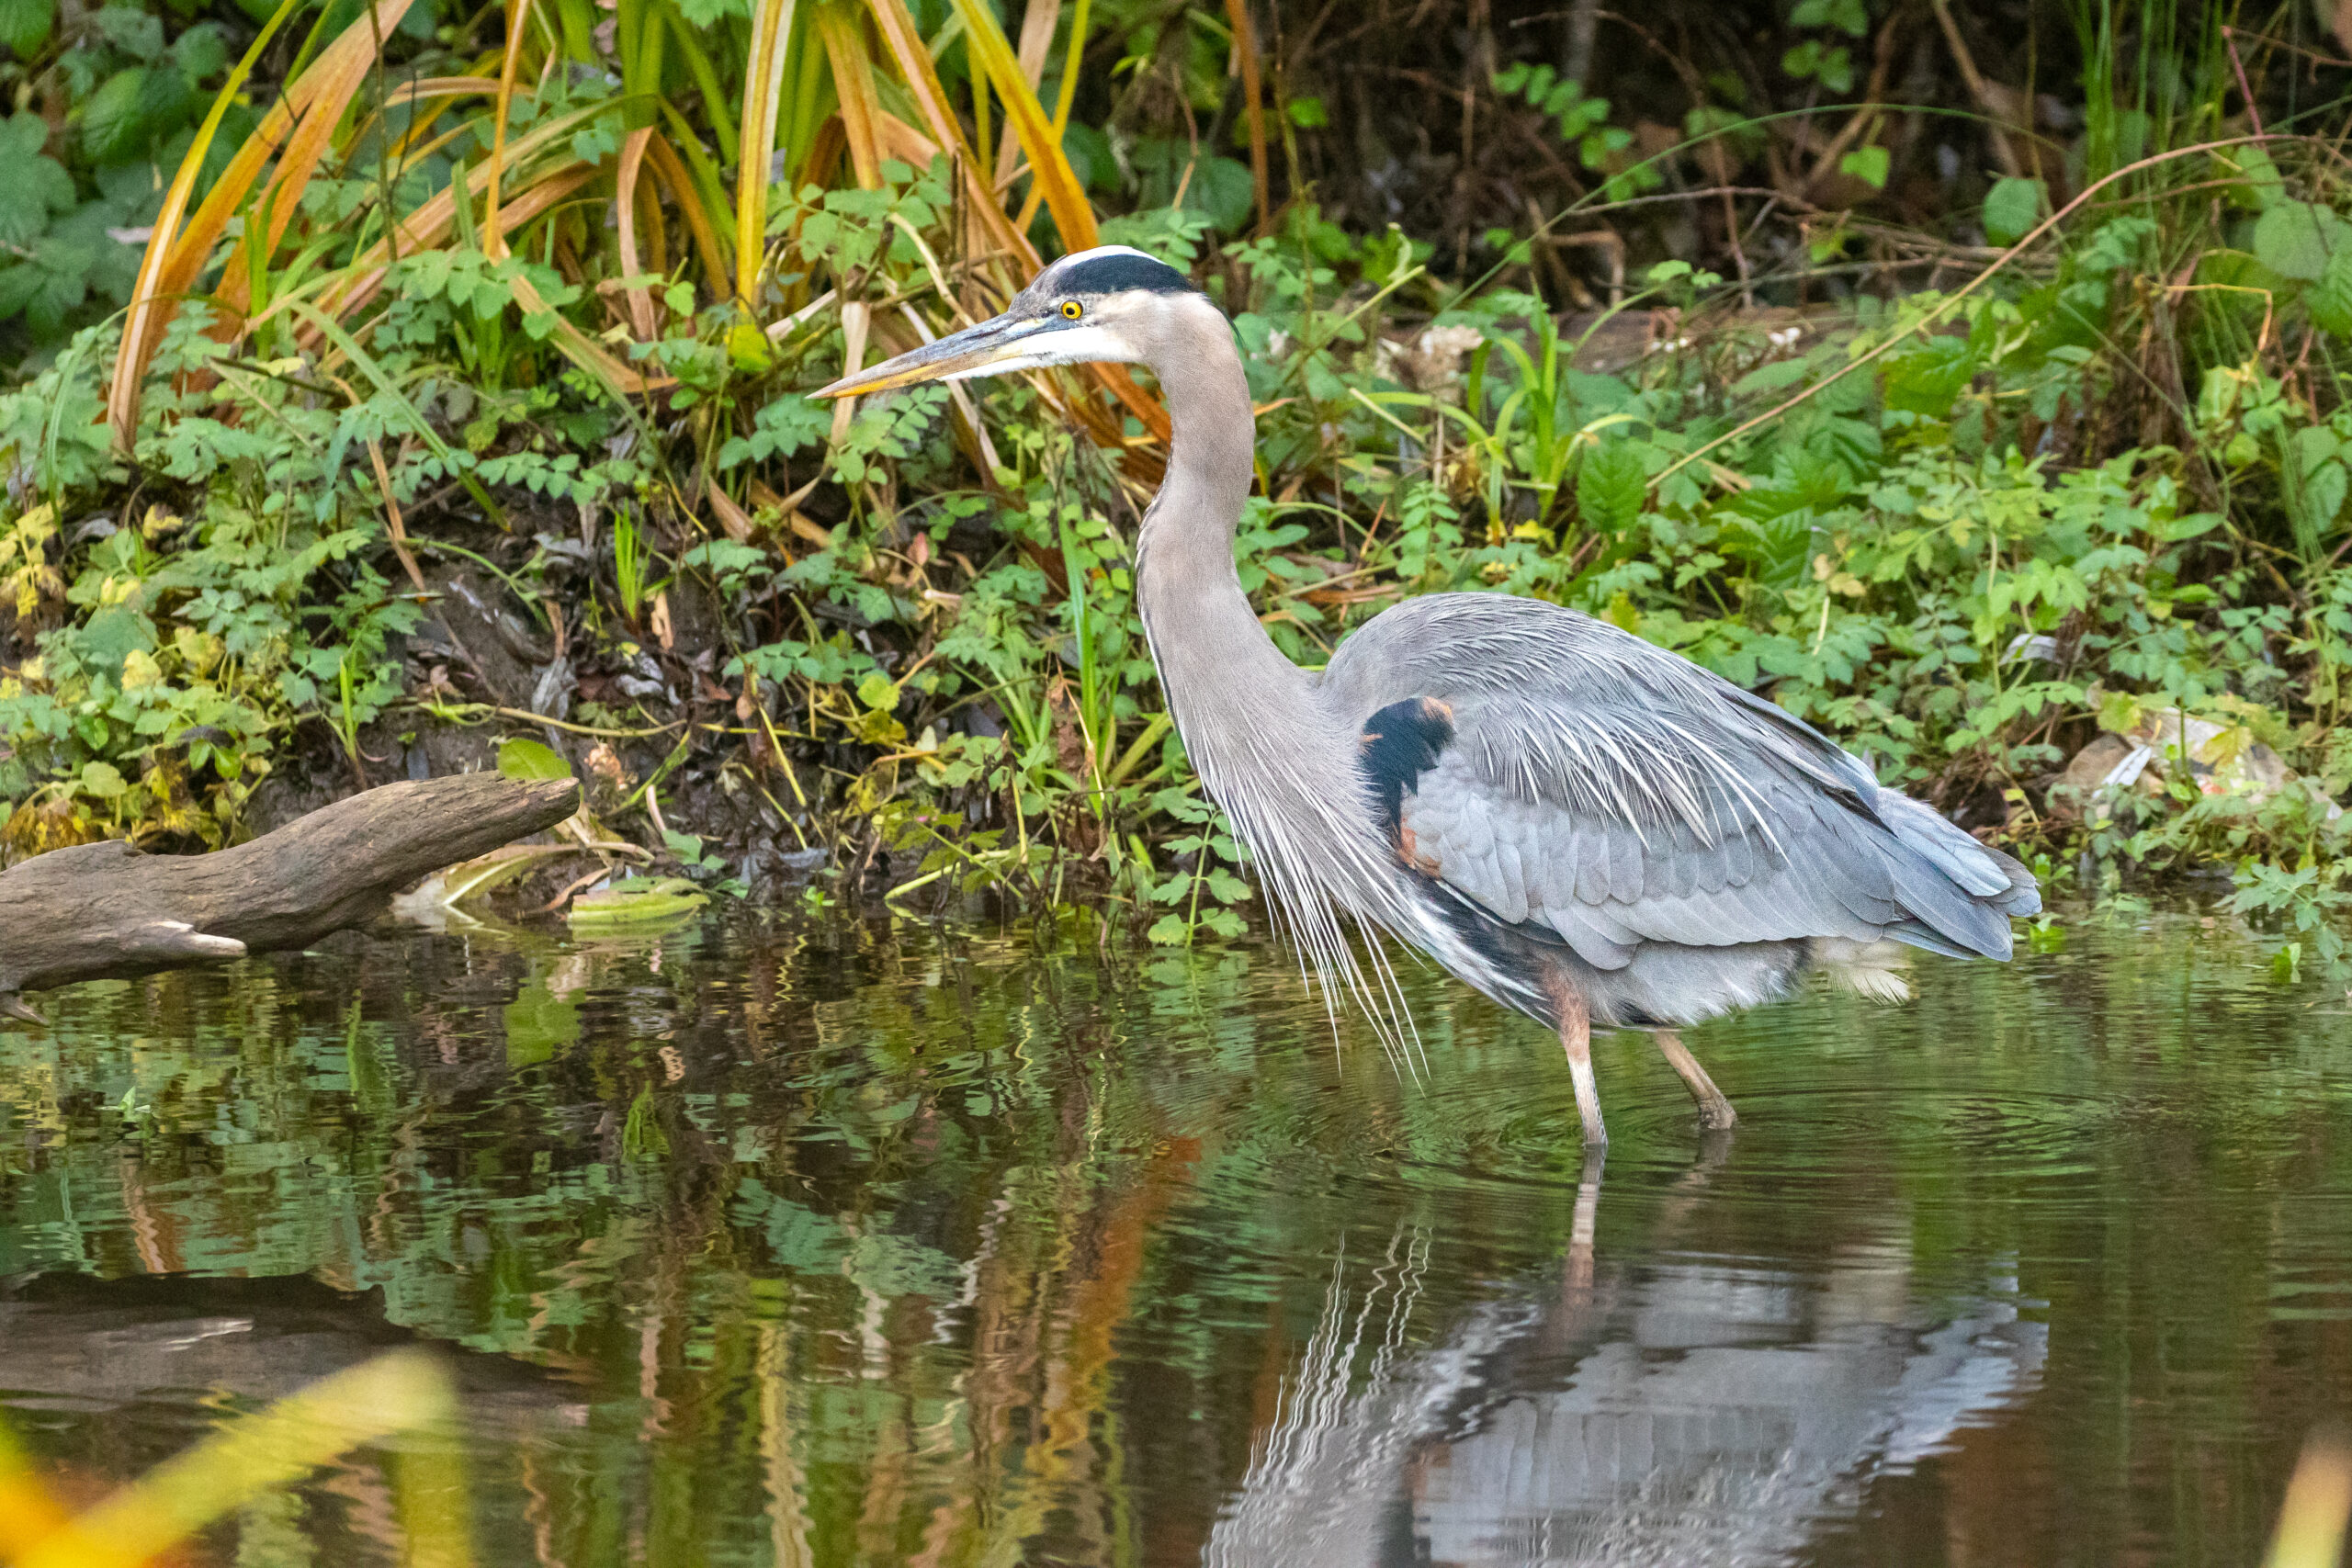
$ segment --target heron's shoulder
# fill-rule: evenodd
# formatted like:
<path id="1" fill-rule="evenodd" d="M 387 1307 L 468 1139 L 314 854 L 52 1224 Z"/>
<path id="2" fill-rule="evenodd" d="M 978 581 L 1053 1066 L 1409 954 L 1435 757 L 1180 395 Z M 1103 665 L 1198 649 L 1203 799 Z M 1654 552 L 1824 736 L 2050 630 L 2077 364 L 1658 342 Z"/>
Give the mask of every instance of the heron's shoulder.
<path id="1" fill-rule="evenodd" d="M 1544 601 L 1495 592 L 1449 592 L 1406 600 L 1375 616 L 1340 644 L 1326 671 L 1325 686 L 1338 700 L 1379 706 L 1408 695 L 1462 695 L 1582 684 L 1635 668 L 1661 671 L 1670 680 L 1699 671 L 1686 660 L 1578 610 Z"/>
<path id="2" fill-rule="evenodd" d="M 1391 634 L 1427 627 L 1509 632 L 1520 628 L 1616 630 L 1584 612 L 1543 600 L 1494 592 L 1454 592 L 1426 594 L 1407 599 L 1374 616 L 1348 639 L 1351 644 L 1382 633 Z"/>
<path id="3" fill-rule="evenodd" d="M 1445 706 L 1452 736 L 1475 737 L 1480 759 L 1516 756 L 1578 736 L 1598 749 L 1585 763 L 1605 767 L 1624 757 L 1736 757 L 1869 799 L 1877 785 L 1867 766 L 1796 716 L 1673 652 L 1583 613 L 1538 600 L 1475 592 L 1439 594 L 1407 601 L 1379 615 L 1340 645 L 1323 675 L 1324 702 L 1351 726 L 1408 699 L 1433 699 Z"/>

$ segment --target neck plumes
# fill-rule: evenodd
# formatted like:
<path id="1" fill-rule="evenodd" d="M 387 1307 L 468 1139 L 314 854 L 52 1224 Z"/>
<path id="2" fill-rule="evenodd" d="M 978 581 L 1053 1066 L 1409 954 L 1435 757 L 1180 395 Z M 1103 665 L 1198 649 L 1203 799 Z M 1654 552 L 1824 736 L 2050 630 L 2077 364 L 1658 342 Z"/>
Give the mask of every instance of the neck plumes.
<path id="1" fill-rule="evenodd" d="M 1190 759 L 1249 852 L 1272 911 L 1331 991 L 1345 987 L 1370 1003 L 1374 998 L 1340 929 L 1339 912 L 1400 930 L 1395 866 L 1376 827 L 1375 805 L 1357 766 L 1353 726 L 1321 702 L 1317 678 L 1290 662 L 1261 625 L 1241 587 L 1234 558 L 1235 532 L 1254 473 L 1254 422 L 1246 379 L 1224 317 L 1202 299 L 1197 325 L 1148 357 L 1172 419 L 1173 437 L 1165 480 L 1141 525 L 1136 572 L 1137 604 L 1170 708 Z"/>

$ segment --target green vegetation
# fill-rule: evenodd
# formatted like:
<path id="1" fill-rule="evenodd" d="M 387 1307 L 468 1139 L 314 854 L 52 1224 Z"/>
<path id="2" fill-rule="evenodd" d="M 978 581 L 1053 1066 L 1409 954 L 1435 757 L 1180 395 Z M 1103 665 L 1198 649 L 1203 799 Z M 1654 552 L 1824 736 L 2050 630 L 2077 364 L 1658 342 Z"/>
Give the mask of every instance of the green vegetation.
<path id="1" fill-rule="evenodd" d="M 2281 963 L 2339 962 L 2352 755 L 2334 739 L 2352 645 L 2352 414 L 2338 380 L 2352 334 L 2352 211 L 2325 82 L 2288 38 L 2224 30 L 2221 14 L 2082 4 L 2011 59 L 1926 16 L 1840 0 L 1757 13 L 1780 54 L 1695 68 L 1629 33 L 1613 101 L 1542 59 L 1552 35 L 1477 28 L 1457 157 L 1542 157 L 1544 200 L 1481 197 L 1441 226 L 1367 220 L 1364 94 L 1283 6 L 1263 51 L 1247 6 L 1035 4 L 1013 28 L 982 0 L 644 0 L 438 18 L 414 0 L 293 14 L 263 24 L 107 9 L 57 39 L 19 30 L 20 82 L 71 105 L 69 135 L 25 111 L 5 127 L 34 175 L 0 213 L 0 308 L 23 351 L 21 385 L 0 398 L 0 855 L 120 834 L 174 849 L 220 844 L 300 802 L 529 734 L 589 780 L 596 823 L 700 885 L 771 898 L 811 862 L 913 909 L 982 892 L 1016 907 L 1085 899 L 1164 943 L 1237 928 L 1247 889 L 1171 736 L 1133 613 L 1127 553 L 1165 432 L 1156 402 L 1116 369 L 824 409 L 808 389 L 994 308 L 1045 253 L 1116 239 L 1186 265 L 1234 316 L 1263 414 L 1244 575 L 1278 641 L 1306 662 L 1402 594 L 1484 586 L 1578 604 L 1759 689 L 2058 878 L 2230 868 L 2238 905 L 2290 931 Z M 2102 731 L 2127 737 L 2113 786 L 2054 783 Z M 1929 62 L 1930 101 L 1906 106 L 1887 79 L 1897 45 Z M 1354 166 L 1330 106 L 1361 109 Z"/>

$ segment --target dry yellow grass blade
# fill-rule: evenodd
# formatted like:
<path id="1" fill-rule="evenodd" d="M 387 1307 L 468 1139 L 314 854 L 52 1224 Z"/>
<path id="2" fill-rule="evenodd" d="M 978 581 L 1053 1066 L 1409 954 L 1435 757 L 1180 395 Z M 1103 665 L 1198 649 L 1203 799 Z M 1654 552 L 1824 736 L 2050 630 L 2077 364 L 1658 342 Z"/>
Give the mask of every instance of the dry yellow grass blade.
<path id="1" fill-rule="evenodd" d="M 616 178 L 616 213 L 620 266 L 624 277 L 635 277 L 642 274 L 638 241 L 639 180 L 645 176 L 644 161 L 655 129 L 650 126 L 627 133 L 619 152 Z M 625 294 L 631 328 L 639 341 L 653 341 L 658 331 L 650 290 L 639 283 L 628 286 Z M 658 203 L 652 209 L 652 222 L 661 223 Z"/>
<path id="2" fill-rule="evenodd" d="M 2341 1428 L 2332 1427 L 2312 1435 L 2291 1476 L 2264 1568 L 2335 1568 L 2342 1562 L 2348 1523 L 2352 1523 L 2352 1443 Z"/>
<path id="3" fill-rule="evenodd" d="M 331 317 L 345 317 L 367 302 L 381 288 L 392 253 L 388 241 L 379 241 L 347 267 L 344 277 L 322 295 L 319 307 Z M 398 225 L 398 254 L 405 255 L 441 245 L 453 227 L 457 192 L 453 185 L 427 198 Z M 537 125 L 507 148 L 507 162 L 511 167 L 525 168 L 539 152 L 565 138 L 582 122 L 603 111 L 603 105 L 594 105 Z M 512 211 L 501 215 L 501 236 L 545 208 L 555 197 L 543 196 L 536 199 L 520 220 Z M 575 161 L 567 157 L 536 177 L 551 179 L 575 174 L 581 181 L 589 176 Z M 487 186 L 491 172 L 486 166 L 467 171 L 467 193 L 469 199 Z"/>
<path id="4" fill-rule="evenodd" d="M 358 90 L 374 61 L 374 50 L 331 48 L 306 75 L 315 75 L 319 82 L 300 119 L 246 220 L 264 223 L 263 258 L 274 254 L 353 95 Z M 243 244 L 231 255 L 216 297 L 227 311 L 242 316 L 250 294 L 250 252 Z"/>
<path id="5" fill-rule="evenodd" d="M 1088 36 L 1091 7 L 1090 0 L 1078 0 L 1072 10 L 1069 41 L 1052 124 L 1054 144 L 1060 146 L 1068 128 Z M 1033 180 L 1030 192 L 1014 224 L 1025 233 L 1042 199 L 1043 186 Z"/>
<path id="6" fill-rule="evenodd" d="M 1092 210 L 1028 78 L 989 6 L 981 0 L 952 0 L 957 14 L 964 21 L 967 49 L 1003 106 L 1009 126 L 1016 133 L 1030 164 L 1033 181 L 1043 190 L 1045 202 L 1068 249 L 1090 249 L 1099 243 Z M 992 192 L 989 205 L 1001 208 Z"/>
<path id="7" fill-rule="evenodd" d="M 752 8 L 752 35 L 747 58 L 736 206 L 736 296 L 745 309 L 755 309 L 764 256 L 769 171 L 774 153 L 788 44 L 793 27 L 795 0 L 756 0 Z"/>
<path id="8" fill-rule="evenodd" d="M 447 1371 L 426 1352 L 401 1349 L 334 1374 L 255 1414 L 238 1418 L 12 1558 L 15 1568 L 135 1568 L 255 1496 L 291 1484 L 343 1452 L 393 1433 L 434 1427 L 448 1419 L 456 1407 Z"/>
<path id="9" fill-rule="evenodd" d="M 967 48 L 994 88 L 1030 162 L 1033 182 L 1051 211 L 1065 245 L 1071 250 L 1091 248 L 1100 242 L 1091 208 L 1054 130 L 992 14 L 980 0 L 953 0 L 966 25 Z M 945 144 L 960 149 L 967 170 L 976 168 L 957 131 L 952 141 L 939 128 L 956 122 L 901 0 L 872 0 L 874 10 L 927 118 Z M 1091 366 L 1088 372 L 1164 444 L 1170 436 L 1170 420 L 1158 400 L 1141 391 L 1122 366 Z M 975 177 L 976 206 L 993 234 L 1011 242 L 1005 246 L 1035 271 L 1039 258 L 1023 231 L 1007 219 L 996 193 Z M 1085 421 L 1098 444 L 1125 448 L 1124 434 L 1115 418 L 1098 409 Z M 910 61 L 901 38 L 913 39 L 915 59 Z"/>
<path id="10" fill-rule="evenodd" d="M 483 228 L 486 253 L 495 257 L 503 254 L 503 231 L 498 220 L 500 203 L 500 175 L 507 159 L 506 132 L 532 0 L 515 0 L 508 19 L 506 41 L 494 107 L 492 148 L 486 164 Z"/>
<path id="11" fill-rule="evenodd" d="M 503 252 L 505 236 L 523 227 L 597 177 L 601 171 L 597 166 L 574 163 L 550 169 L 500 210 L 497 238 Z M 338 318 L 349 316 L 373 299 L 388 276 L 389 265 L 377 265 L 346 291 L 321 302 L 326 314 Z M 452 214 L 444 214 L 440 230 L 429 231 L 430 243 L 402 248 L 402 255 L 436 246 L 447 238 Z M 306 346 L 316 346 L 316 333 L 306 330 L 299 335 Z M 518 278 L 515 287 L 519 302 L 523 286 Z M 524 308 L 536 310 L 543 307 L 533 303 Z M 489 236 L 484 233 L 486 254 Z"/>
<path id="12" fill-rule="evenodd" d="M 221 120 L 275 33 L 294 10 L 293 0 L 286 0 L 232 72 L 216 98 L 165 194 L 141 262 L 108 393 L 107 416 L 118 447 L 128 452 L 135 433 L 145 370 L 166 327 L 245 195 L 300 114 L 337 75 L 343 58 L 356 46 L 372 51 L 375 39 L 389 33 L 407 9 L 410 0 L 381 0 L 372 12 L 358 18 L 286 93 L 240 149 L 184 230 L 181 223 Z"/>
<path id="13" fill-rule="evenodd" d="M 614 355 L 568 320 L 559 317 L 551 335 L 560 351 L 584 370 L 603 382 L 616 397 L 638 396 L 676 384 L 673 377 L 647 377 Z M 527 278 L 519 276 L 511 282 L 515 306 L 526 315 L 547 312 L 548 308 Z M 596 172 L 592 168 L 583 172 L 582 183 Z"/>
<path id="14" fill-rule="evenodd" d="M 1034 92 L 1039 85 L 1060 10 L 1059 0 L 1028 0 L 1023 15 L 1017 51 L 1018 66 Z M 993 186 L 1000 194 L 1008 188 L 1017 175 L 1019 146 L 1014 128 L 1008 118 L 1001 135 L 994 161 Z"/>
<path id="15" fill-rule="evenodd" d="M 901 119 L 885 111 L 876 116 L 877 137 L 883 155 L 904 162 L 918 170 L 927 168 L 941 151 L 938 144 Z"/>
<path id="16" fill-rule="evenodd" d="M 714 296 L 724 297 L 729 282 L 725 253 L 695 181 L 674 148 L 657 132 L 649 143 L 648 156 L 656 173 L 670 190 L 687 223 L 688 230 L 702 258 L 708 288 Z"/>
<path id="17" fill-rule="evenodd" d="M 1270 196 L 1267 136 L 1261 85 L 1260 57 L 1253 27 L 1249 13 L 1247 0 L 1226 0 L 1235 53 L 1238 57 L 1250 140 L 1257 228 L 1262 233 L 1268 222 Z"/>
<path id="18" fill-rule="evenodd" d="M 863 300 L 842 300 L 840 310 L 844 341 L 843 377 L 854 376 L 862 367 L 872 318 L 871 305 Z M 829 446 L 836 446 L 842 440 L 854 417 L 859 400 L 854 398 L 843 398 L 835 401 L 828 441 Z"/>
<path id="19" fill-rule="evenodd" d="M 881 151 L 877 122 L 882 113 L 865 41 L 853 14 L 842 6 L 820 6 L 812 18 L 825 47 L 833 75 L 843 130 L 855 178 L 862 189 L 876 189 L 881 184 Z"/>
<path id="20" fill-rule="evenodd" d="M 399 85 L 388 95 L 382 106 L 356 126 L 347 143 L 362 144 L 389 111 L 429 102 L 435 107 L 417 116 L 390 145 L 389 155 L 395 167 L 402 166 L 410 158 L 411 150 L 432 135 L 431 128 L 454 100 L 464 96 L 494 95 L 497 84 L 495 77 L 457 76 L 422 79 Z"/>
<path id="21" fill-rule="evenodd" d="M 1003 211 L 977 157 L 965 138 L 959 119 L 937 73 L 923 38 L 902 0 L 869 0 L 877 28 L 933 138 L 950 153 L 970 196 L 973 214 L 988 233 L 989 248 L 1007 251 L 1023 274 L 1034 271 L 1041 262 L 1038 254 Z"/>
<path id="22" fill-rule="evenodd" d="M 70 1520 L 71 1516 L 39 1481 L 4 1420 L 0 1422 L 0 1561 L 13 1562 L 23 1550 L 57 1530 Z"/>

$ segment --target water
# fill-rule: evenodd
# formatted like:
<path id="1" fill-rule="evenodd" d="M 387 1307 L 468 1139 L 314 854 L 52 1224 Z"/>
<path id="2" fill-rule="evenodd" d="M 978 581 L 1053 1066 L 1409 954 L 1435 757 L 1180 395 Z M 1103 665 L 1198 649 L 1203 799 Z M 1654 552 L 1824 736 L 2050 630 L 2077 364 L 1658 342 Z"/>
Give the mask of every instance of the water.
<path id="1" fill-rule="evenodd" d="M 2253 938 L 2178 915 L 2074 929 L 2066 947 L 2002 967 L 1922 962 L 1916 1005 L 1890 1010 L 1823 993 L 1691 1035 L 1746 1120 L 1731 1137 L 1702 1142 L 1679 1084 L 1639 1035 L 1595 1050 L 1615 1144 L 1602 1169 L 1585 1167 L 1557 1045 L 1430 973 L 1407 978 L 1430 1060 L 1425 1080 L 1402 1078 L 1368 1045 L 1336 1054 L 1323 1013 L 1277 952 L 1239 948 L 1153 961 L 910 924 L 711 923 L 660 941 L 576 948 L 507 935 L 339 939 L 326 952 L 51 995 L 51 1031 L 0 1032 L 0 1410 L 60 1495 L 85 1500 L 308 1380 L 403 1343 L 445 1346 L 458 1378 L 478 1561 L 491 1564 L 1295 1564 L 2253 1562 L 2307 1430 L 2352 1408 L 2352 1027 L 2335 996 L 2272 981 Z M 398 1454 L 444 1433 L 368 1447 L 210 1530 L 182 1560 L 253 1568 L 400 1561 Z"/>

